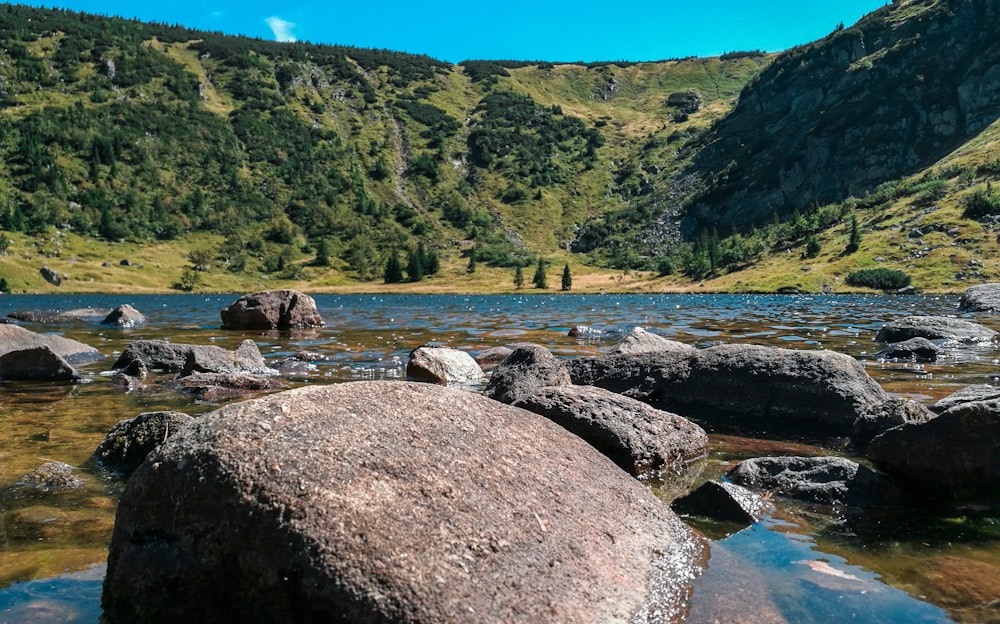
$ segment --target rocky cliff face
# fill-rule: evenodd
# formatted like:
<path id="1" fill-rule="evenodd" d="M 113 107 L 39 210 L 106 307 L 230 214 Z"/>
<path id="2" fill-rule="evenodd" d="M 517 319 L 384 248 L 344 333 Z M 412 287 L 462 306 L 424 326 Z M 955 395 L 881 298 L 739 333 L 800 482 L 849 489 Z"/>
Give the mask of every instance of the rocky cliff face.
<path id="1" fill-rule="evenodd" d="M 686 214 L 683 228 L 690 234 L 705 226 L 744 228 L 771 220 L 773 213 L 783 218 L 796 209 L 862 195 L 882 182 L 913 173 L 934 162 L 987 127 L 1000 116 L 1000 7 L 992 0 L 902 0 L 866 16 L 851 28 L 839 30 L 822 40 L 786 53 L 763 71 L 757 80 L 744 90 L 734 111 L 702 139 L 690 170 L 702 179 L 703 190 Z"/>

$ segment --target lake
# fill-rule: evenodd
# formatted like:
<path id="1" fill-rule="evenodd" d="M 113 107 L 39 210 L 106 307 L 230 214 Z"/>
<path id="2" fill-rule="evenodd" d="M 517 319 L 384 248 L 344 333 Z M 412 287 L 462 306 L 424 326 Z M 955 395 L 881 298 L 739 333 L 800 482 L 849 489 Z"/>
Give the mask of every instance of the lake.
<path id="1" fill-rule="evenodd" d="M 404 378 L 408 352 L 422 344 L 441 344 L 473 352 L 517 342 L 538 342 L 564 358 L 599 354 L 635 325 L 700 348 L 718 342 L 751 343 L 799 349 L 831 349 L 855 356 L 888 392 L 930 403 L 972 383 L 992 383 L 1000 373 L 996 348 L 956 347 L 934 364 L 884 363 L 876 357 L 875 333 L 888 320 L 911 314 L 957 314 L 958 296 L 590 295 L 529 294 L 488 296 L 414 295 L 317 295 L 315 299 L 328 327 L 298 333 L 222 331 L 219 314 L 237 295 L 92 296 L 0 295 L 0 316 L 27 310 L 109 309 L 128 302 L 147 316 L 147 327 L 125 330 L 101 327 L 98 320 L 24 325 L 33 331 L 58 333 L 96 347 L 105 358 L 79 368 L 86 378 L 78 385 L 0 382 L 0 622 L 98 622 L 100 587 L 121 481 L 95 466 L 89 457 L 112 425 L 146 410 L 172 409 L 196 415 L 219 407 L 162 388 L 125 392 L 106 375 L 117 355 L 134 339 L 159 339 L 232 348 L 247 337 L 256 341 L 267 360 L 276 361 L 303 350 L 317 354 L 314 368 L 296 374 L 292 384 Z M 758 621 L 817 622 L 1000 622 L 1000 522 L 993 511 L 969 509 L 931 516 L 908 513 L 898 517 L 839 517 L 828 509 L 782 501 L 773 517 L 729 536 L 724 526 L 696 523 L 714 540 L 709 567 L 696 583 L 688 622 L 726 621 L 736 602 L 758 614 Z M 711 432 L 712 452 L 684 476 L 686 486 L 718 476 L 742 458 L 766 454 L 844 454 L 837 444 L 804 439 L 760 440 L 745 432 Z M 86 485 L 69 492 L 44 492 L 16 484 L 26 474 L 50 459 L 73 465 Z M 649 484 L 668 503 L 681 486 L 670 482 Z M 596 329 L 584 339 L 566 335 L 577 324 Z M 1000 324 L 990 316 L 974 319 L 997 330 Z"/>

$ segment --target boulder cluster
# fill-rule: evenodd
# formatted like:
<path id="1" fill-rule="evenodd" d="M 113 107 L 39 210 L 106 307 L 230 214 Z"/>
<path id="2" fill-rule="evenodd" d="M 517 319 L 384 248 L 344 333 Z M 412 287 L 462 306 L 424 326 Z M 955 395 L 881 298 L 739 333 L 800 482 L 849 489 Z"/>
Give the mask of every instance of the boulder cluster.
<path id="1" fill-rule="evenodd" d="M 108 622 L 201 620 L 419 622 L 642 622 L 683 620 L 693 579 L 704 567 L 708 543 L 676 514 L 708 515 L 744 526 L 774 511 L 774 497 L 849 508 L 1000 503 L 1000 390 L 986 384 L 966 388 L 930 406 L 888 395 L 853 357 L 825 350 L 804 351 L 734 343 L 697 348 L 636 328 L 599 356 L 562 360 L 539 344 L 519 343 L 474 354 L 440 345 L 424 345 L 410 352 L 406 381 L 310 385 L 231 404 L 198 418 L 174 412 L 149 412 L 117 424 L 94 454 L 98 463 L 129 479 L 119 507 L 102 601 Z M 236 350 L 137 339 L 112 366 L 129 385 L 168 375 L 163 384 L 211 401 L 281 387 L 253 340 L 245 340 Z M 841 457 L 763 457 L 742 461 L 720 481 L 709 481 L 667 506 L 642 483 L 651 476 L 669 478 L 710 449 L 707 431 L 752 430 L 764 438 L 804 434 L 840 441 L 870 462 L 869 466 Z M 913 316 L 888 323 L 875 338 L 899 349 L 879 357 L 925 360 L 954 344 L 993 344 L 998 334 L 967 319 Z M 222 313 L 225 327 L 284 331 L 323 325 L 310 297 L 290 291 L 248 295 Z M 0 372 L 8 354 L 40 349 L 38 360 L 92 356 L 88 348 L 34 335 L 19 349 L 0 350 Z M 0 324 L 0 347 L 25 330 Z"/>

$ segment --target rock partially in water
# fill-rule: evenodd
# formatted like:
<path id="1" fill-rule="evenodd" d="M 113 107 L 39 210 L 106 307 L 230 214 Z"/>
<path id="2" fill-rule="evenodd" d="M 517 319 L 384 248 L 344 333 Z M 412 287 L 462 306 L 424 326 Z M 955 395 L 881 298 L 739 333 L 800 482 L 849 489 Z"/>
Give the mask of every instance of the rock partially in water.
<path id="1" fill-rule="evenodd" d="M 501 402 L 510 404 L 532 393 L 538 389 L 550 386 L 570 385 L 572 383 L 565 364 L 544 347 L 536 344 L 519 344 L 510 355 L 494 369 L 491 378 L 484 391 L 484 395 Z"/>
<path id="2" fill-rule="evenodd" d="M 113 310 L 102 320 L 101 324 L 111 326 L 125 328 L 132 328 L 144 326 L 147 321 L 143 314 L 129 304 L 122 304 Z"/>
<path id="3" fill-rule="evenodd" d="M 285 330 L 318 327 L 325 327 L 325 322 L 319 313 L 313 298 L 303 293 L 293 290 L 271 290 L 244 295 L 221 312 L 222 328 L 227 329 L 242 329 Z"/>
<path id="4" fill-rule="evenodd" d="M 721 521 L 734 522 L 744 526 L 748 526 L 760 520 L 763 515 L 774 507 L 761 496 L 740 485 L 724 481 L 708 481 L 692 492 L 674 501 L 671 506 L 677 513 L 689 515 L 706 517 Z"/>
<path id="5" fill-rule="evenodd" d="M 149 371 L 162 372 L 180 372 L 183 368 L 189 354 L 195 345 L 177 344 L 162 340 L 137 340 L 129 344 L 112 366 L 112 370 L 129 370 L 141 368 Z"/>
<path id="6" fill-rule="evenodd" d="M 204 373 L 195 373 L 167 382 L 167 386 L 190 395 L 198 400 L 212 402 L 248 396 L 265 392 L 284 389 L 288 387 L 288 383 L 271 375 L 265 376 L 239 372 L 219 373 L 208 372 Z"/>
<path id="7" fill-rule="evenodd" d="M 685 352 L 661 352 L 569 360 L 567 365 L 574 383 L 604 387 L 689 418 L 725 425 L 760 427 L 766 432 L 795 431 L 850 437 L 857 420 L 890 398 L 854 358 L 836 352 L 794 350 L 733 343 Z"/>
<path id="8" fill-rule="evenodd" d="M 956 343 L 967 344 L 981 344 L 993 342 L 1000 336 L 997 332 L 977 323 L 955 318 L 943 316 L 907 316 L 888 323 L 879 330 L 875 338 L 876 342 L 896 343 L 919 337 L 929 340 L 943 340 Z"/>
<path id="9" fill-rule="evenodd" d="M 854 449 L 864 449 L 874 437 L 891 428 L 905 424 L 917 424 L 926 422 L 935 417 L 934 413 L 925 405 L 916 401 L 895 397 L 891 397 L 883 403 L 876 405 L 856 420 L 850 439 Z"/>
<path id="10" fill-rule="evenodd" d="M 155 451 L 131 477 L 119 505 L 102 600 L 108 622 L 248 621 L 269 622 L 315 621 L 444 623 L 559 622 L 681 621 L 691 583 L 706 554 L 706 545 L 645 487 L 578 438 L 540 416 L 470 393 L 435 385 L 400 382 L 359 382 L 302 388 L 227 406 L 194 422 Z"/>
<path id="11" fill-rule="evenodd" d="M 39 334 L 16 325 L 2 324 L 0 328 L 0 354 L 20 350 L 31 349 L 43 346 L 50 348 L 52 352 L 61 357 L 71 364 L 93 361 L 102 357 L 97 349 L 74 340 L 51 334 Z"/>
<path id="12" fill-rule="evenodd" d="M 944 351 L 928 339 L 920 337 L 915 337 L 904 341 L 891 343 L 884 349 L 876 354 L 879 357 L 889 360 L 913 360 L 923 362 L 931 362 L 936 361 L 938 356 Z"/>
<path id="13" fill-rule="evenodd" d="M 554 386 L 539 389 L 515 401 L 513 405 L 545 416 L 585 440 L 625 470 L 635 475 L 672 468 L 707 453 L 709 439 L 702 428 L 677 415 L 662 411 L 628 397 L 590 386 Z"/>
<path id="14" fill-rule="evenodd" d="M 231 351 L 212 345 L 197 345 L 178 343 L 160 340 L 138 340 L 130 343 L 112 366 L 113 370 L 127 371 L 131 370 L 140 371 L 144 369 L 150 371 L 188 375 L 195 373 L 248 373 L 260 375 L 274 374 L 275 372 L 267 367 L 256 343 L 249 339 L 240 343 L 236 351 Z"/>
<path id="15" fill-rule="evenodd" d="M 753 489 L 764 490 L 789 498 L 822 504 L 860 506 L 878 506 L 903 503 L 908 498 L 893 481 L 868 468 L 842 457 L 769 457 L 746 459 L 728 472 L 726 476 L 736 483 Z"/>
<path id="16" fill-rule="evenodd" d="M 75 468 L 65 463 L 56 461 L 50 461 L 44 463 L 40 466 L 20 479 L 18 485 L 37 489 L 43 491 L 50 491 L 57 492 L 77 489 L 85 484 L 84 480 L 74 474 Z"/>
<path id="17" fill-rule="evenodd" d="M 987 384 L 974 384 L 961 389 L 939 400 L 930 406 L 931 410 L 936 413 L 942 413 L 953 407 L 961 404 L 982 401 L 988 401 L 1000 399 L 1000 388 Z"/>
<path id="18" fill-rule="evenodd" d="M 508 347 L 498 346 L 486 350 L 476 355 L 475 360 L 482 370 L 491 370 L 504 361 L 507 357 L 513 353 L 513 349 Z"/>
<path id="19" fill-rule="evenodd" d="M 680 342 L 671 340 L 659 335 L 651 333 L 640 327 L 635 327 L 606 352 L 610 355 L 619 355 L 666 351 L 692 351 L 696 347 Z"/>
<path id="20" fill-rule="evenodd" d="M 423 345 L 410 352 L 406 367 L 406 375 L 409 380 L 448 385 L 452 384 L 467 385 L 481 384 L 485 379 L 482 369 L 473 357 L 466 352 L 448 347 Z"/>
<path id="21" fill-rule="evenodd" d="M 8 314 L 8 318 L 31 323 L 59 323 L 82 322 L 93 322 L 103 318 L 109 314 L 109 310 L 100 310 L 92 308 L 84 308 L 82 309 L 58 310 L 26 310 L 16 311 Z"/>
<path id="22" fill-rule="evenodd" d="M 980 501 L 995 504 L 1000 502 L 1000 437 L 1000 398 L 990 400 L 961 403 L 948 409 L 937 417 L 925 423 L 900 426 L 889 430 L 876 437 L 869 446 L 867 456 L 877 467 L 906 484 L 914 491 L 928 497 L 948 501 Z"/>
<path id="23" fill-rule="evenodd" d="M 33 381 L 76 381 L 80 379 L 79 373 L 61 357 L 52 351 L 50 347 L 43 345 L 37 347 L 19 350 L 9 351 L 0 355 L 0 380 Z"/>
<path id="24" fill-rule="evenodd" d="M 990 283 L 973 286 L 967 289 L 960 299 L 959 308 L 962 311 L 981 312 L 992 314 L 1000 313 L 1000 283 Z"/>
<path id="25" fill-rule="evenodd" d="M 126 475 L 131 474 L 141 463 L 149 453 L 182 428 L 194 420 L 190 415 L 172 411 L 143 412 L 134 418 L 123 420 L 114 425 L 94 453 L 94 459 L 105 468 Z"/>

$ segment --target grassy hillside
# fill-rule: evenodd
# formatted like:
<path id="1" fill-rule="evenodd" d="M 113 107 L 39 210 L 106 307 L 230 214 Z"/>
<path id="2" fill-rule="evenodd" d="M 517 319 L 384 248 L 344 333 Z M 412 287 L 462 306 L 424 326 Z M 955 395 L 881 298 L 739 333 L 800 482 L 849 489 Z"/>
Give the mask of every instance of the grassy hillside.
<path id="1" fill-rule="evenodd" d="M 422 56 L 353 48 L 269 42 L 131 21 L 8 5 L 0 7 L 0 274 L 12 291 L 55 291 L 37 272 L 43 264 L 66 276 L 61 291 L 246 290 L 290 285 L 310 290 L 403 290 L 471 292 L 514 290 L 513 273 L 518 265 L 529 277 L 539 257 L 550 263 L 550 286 L 567 263 L 573 268 L 574 290 L 854 290 L 845 277 L 863 268 L 903 269 L 924 290 L 953 290 L 1000 275 L 991 216 L 1000 206 L 989 183 L 999 176 L 997 111 L 987 112 L 1000 91 L 987 63 L 998 39 L 993 21 L 979 20 L 984 32 L 949 47 L 945 44 L 982 2 L 901 0 L 816 43 L 777 56 L 751 52 L 650 63 L 557 64 L 544 62 L 467 61 L 455 66 Z M 921 142 L 919 158 L 871 161 L 878 148 L 851 166 L 849 142 L 823 138 L 822 131 L 867 137 L 865 145 L 880 146 L 871 122 L 921 113 L 933 132 L 955 128 L 948 141 Z M 958 84 L 928 70 L 934 50 L 917 44 L 922 34 L 960 56 L 966 70 Z M 788 167 L 819 171 L 828 187 L 802 181 L 793 201 L 774 205 L 773 180 L 788 186 Z M 894 96 L 896 86 L 921 83 L 920 110 Z M 933 94 L 957 90 L 966 98 L 954 114 Z M 385 268 L 394 256 L 404 268 L 401 283 L 384 284 Z M 877 115 L 856 115 L 858 94 Z M 833 109 L 832 93 L 854 93 Z M 845 188 L 824 200 L 823 188 Z M 849 246 L 852 226 L 861 240 Z"/>

